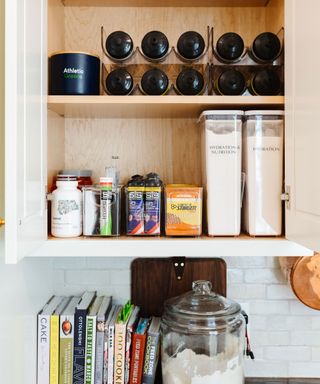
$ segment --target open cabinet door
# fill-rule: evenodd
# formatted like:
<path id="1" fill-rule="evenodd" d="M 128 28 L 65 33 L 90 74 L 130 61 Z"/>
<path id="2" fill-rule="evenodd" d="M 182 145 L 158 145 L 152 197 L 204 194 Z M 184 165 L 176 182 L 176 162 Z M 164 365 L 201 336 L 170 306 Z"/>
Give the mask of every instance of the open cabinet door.
<path id="1" fill-rule="evenodd" d="M 5 230 L 5 254 L 7 263 L 15 263 L 20 259 L 29 254 L 46 238 L 46 133 L 47 53 L 46 49 L 47 39 L 47 19 L 46 0 L 5 0 L 5 217 L 6 221 Z"/>
<path id="2" fill-rule="evenodd" d="M 319 72 L 320 52 L 318 48 L 320 36 L 320 0 L 286 0 L 286 80 L 286 184 L 289 188 L 290 201 L 286 209 L 286 237 L 291 240 L 307 247 L 315 251 L 320 251 L 320 90 L 320 79 Z"/>

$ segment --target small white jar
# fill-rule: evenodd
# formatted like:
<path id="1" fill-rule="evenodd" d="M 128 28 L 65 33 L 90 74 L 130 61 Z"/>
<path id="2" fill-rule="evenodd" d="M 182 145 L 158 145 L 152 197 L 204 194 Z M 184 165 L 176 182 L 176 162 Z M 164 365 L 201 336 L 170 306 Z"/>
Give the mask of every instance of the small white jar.
<path id="1" fill-rule="evenodd" d="M 52 236 L 65 238 L 72 237 L 79 237 L 82 233 L 82 192 L 77 188 L 78 182 L 73 178 L 70 180 L 56 181 L 57 189 L 53 191 L 52 196 L 51 225 Z"/>

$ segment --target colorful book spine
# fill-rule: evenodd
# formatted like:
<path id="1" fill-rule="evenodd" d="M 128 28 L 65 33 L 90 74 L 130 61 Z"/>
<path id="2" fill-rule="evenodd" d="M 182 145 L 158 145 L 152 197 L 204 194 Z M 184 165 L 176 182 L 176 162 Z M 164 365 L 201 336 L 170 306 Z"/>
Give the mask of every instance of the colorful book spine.
<path id="1" fill-rule="evenodd" d="M 85 367 L 85 384 L 94 384 L 95 356 L 95 352 L 96 330 L 96 316 L 87 316 L 86 335 L 86 344 Z"/>
<path id="2" fill-rule="evenodd" d="M 109 326 L 108 335 L 108 379 L 107 384 L 113 384 L 113 380 L 114 362 L 114 354 L 115 334 L 115 326 L 116 325 L 112 324 Z"/>
<path id="3" fill-rule="evenodd" d="M 153 384 L 155 380 L 156 370 L 158 361 L 159 353 L 159 333 L 155 334 L 149 334 L 148 332 L 146 343 L 145 352 L 145 356 L 143 370 L 142 384 Z"/>
<path id="4" fill-rule="evenodd" d="M 44 314 L 39 314 L 38 317 L 38 356 L 37 379 L 37 384 L 49 384 L 49 377 L 50 371 L 49 373 L 50 361 L 50 315 Z"/>
<path id="5" fill-rule="evenodd" d="M 146 339 L 146 334 L 137 334 L 135 333 L 133 337 L 132 348 L 131 364 L 130 375 L 130 384 L 139 384 L 141 383 L 143 368 L 144 358 Z"/>
<path id="6" fill-rule="evenodd" d="M 95 370 L 95 384 L 103 384 L 103 379 L 104 359 L 104 332 L 105 322 L 103 321 L 98 321 L 97 319 L 96 332 L 96 349 Z"/>
<path id="7" fill-rule="evenodd" d="M 85 370 L 85 353 L 86 331 L 86 323 L 87 309 L 77 309 L 75 313 L 75 327 L 74 344 L 73 367 L 73 384 L 84 384 Z"/>
<path id="8" fill-rule="evenodd" d="M 59 384 L 59 319 L 60 319 L 59 315 L 51 315 L 50 322 L 50 384 Z"/>
<path id="9" fill-rule="evenodd" d="M 117 323 L 115 327 L 115 352 L 114 361 L 114 384 L 124 384 L 125 376 L 125 366 L 126 332 L 126 323 Z"/>

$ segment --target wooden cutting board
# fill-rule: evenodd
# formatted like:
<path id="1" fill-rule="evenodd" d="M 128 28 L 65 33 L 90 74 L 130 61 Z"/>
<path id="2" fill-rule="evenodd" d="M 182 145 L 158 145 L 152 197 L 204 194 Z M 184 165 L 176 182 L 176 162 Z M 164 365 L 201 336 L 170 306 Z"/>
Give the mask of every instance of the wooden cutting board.
<path id="1" fill-rule="evenodd" d="M 216 258 L 167 258 L 163 259 L 155 258 L 138 258 L 133 261 L 131 265 L 131 302 L 141 307 L 141 316 L 145 317 L 162 315 L 164 301 L 169 298 L 180 295 L 192 289 L 192 282 L 196 280 L 207 280 L 211 281 L 213 287 L 213 291 L 221 295 L 226 296 L 226 264 L 224 260 Z"/>

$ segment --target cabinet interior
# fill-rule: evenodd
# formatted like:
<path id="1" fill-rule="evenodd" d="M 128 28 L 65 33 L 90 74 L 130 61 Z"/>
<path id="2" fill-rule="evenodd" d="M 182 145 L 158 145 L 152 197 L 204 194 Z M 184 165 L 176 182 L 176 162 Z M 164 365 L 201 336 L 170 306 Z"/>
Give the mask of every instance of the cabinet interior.
<path id="1" fill-rule="evenodd" d="M 234 31 L 240 34 L 248 47 L 259 33 L 268 30 L 276 33 L 284 26 L 283 0 L 240 0 L 234 1 L 216 0 L 198 0 L 198 7 L 192 6 L 193 1 L 185 0 L 184 2 L 163 0 L 157 1 L 157 6 L 150 0 L 123 1 L 105 0 L 49 0 L 48 15 L 48 55 L 61 50 L 86 51 L 103 55 L 100 43 L 100 27 L 103 25 L 107 33 L 117 30 L 126 30 L 138 46 L 146 32 L 156 29 L 163 31 L 167 36 L 171 45 L 175 45 L 180 34 L 188 30 L 195 30 L 206 36 L 207 25 L 214 27 L 216 38 L 225 32 Z M 196 118 L 152 118 L 148 117 L 130 118 L 114 118 L 96 117 L 93 112 L 92 118 L 64 117 L 50 110 L 48 114 L 48 188 L 50 189 L 53 175 L 60 169 L 66 168 L 79 169 L 92 169 L 95 181 L 104 173 L 105 166 L 110 164 L 112 156 L 119 156 L 118 164 L 121 174 L 121 182 L 125 183 L 130 176 L 137 173 L 144 174 L 153 171 L 157 172 L 166 183 L 193 183 L 201 185 L 200 156 L 200 133 Z M 226 103 L 226 108 L 231 107 Z"/>

